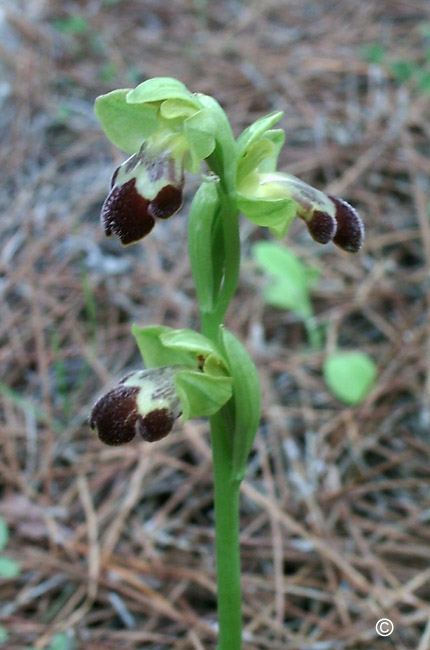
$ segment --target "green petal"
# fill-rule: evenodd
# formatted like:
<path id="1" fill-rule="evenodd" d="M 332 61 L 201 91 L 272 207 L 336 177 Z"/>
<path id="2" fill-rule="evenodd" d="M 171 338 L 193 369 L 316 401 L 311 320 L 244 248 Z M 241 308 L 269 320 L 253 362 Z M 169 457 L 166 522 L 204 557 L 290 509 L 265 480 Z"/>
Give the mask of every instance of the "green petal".
<path id="1" fill-rule="evenodd" d="M 273 145 L 273 149 L 271 154 L 260 163 L 258 170 L 263 173 L 267 173 L 276 171 L 277 164 L 279 155 L 285 141 L 285 133 L 283 129 L 273 129 L 275 130 L 270 130 L 265 133 L 264 138 L 270 140 Z"/>
<path id="2" fill-rule="evenodd" d="M 238 138 L 236 144 L 236 148 L 238 159 L 248 147 L 254 142 L 260 138 L 282 117 L 283 113 L 282 111 L 275 111 L 257 120 L 252 124 L 246 128 Z"/>
<path id="3" fill-rule="evenodd" d="M 195 368 L 198 364 L 195 353 L 185 350 L 166 347 L 162 340 L 163 335 L 176 331 L 171 328 L 166 326 L 158 326 L 140 327 L 134 324 L 131 329 L 132 333 L 136 340 L 139 350 L 147 368 L 153 368 L 172 364 L 186 365 Z"/>
<path id="4" fill-rule="evenodd" d="M 254 170 L 258 167 L 262 161 L 272 155 L 274 151 L 274 145 L 268 138 L 262 138 L 248 146 L 238 161 L 237 182 L 238 185 Z"/>
<path id="5" fill-rule="evenodd" d="M 189 171 L 193 173 L 197 173 L 200 167 L 201 161 L 208 157 L 215 150 L 215 125 L 211 114 L 209 110 L 202 109 L 184 121 L 184 133 L 190 148 L 190 152 L 191 162 L 188 166 Z"/>
<path id="6" fill-rule="evenodd" d="M 138 151 L 143 141 L 149 137 L 158 127 L 156 107 L 146 105 L 134 105 L 126 103 L 126 96 L 130 89 L 119 89 L 98 97 L 95 103 L 95 113 L 101 124 L 106 135 L 113 144 L 127 153 L 134 153 Z"/>
<path id="7" fill-rule="evenodd" d="M 223 405 L 231 398 L 232 392 L 232 379 L 229 377 L 217 377 L 209 376 L 197 371 L 180 371 L 175 378 L 175 386 L 182 406 L 184 422 L 193 417 L 208 416 L 218 412 Z"/>
<path id="8" fill-rule="evenodd" d="M 238 192 L 237 197 L 237 206 L 250 221 L 259 226 L 265 227 L 269 227 L 274 235 L 280 238 L 284 237 L 291 223 L 296 215 L 296 204 L 292 199 L 278 198 L 249 198 Z"/>
<path id="9" fill-rule="evenodd" d="M 168 119 L 186 118 L 192 115 L 196 112 L 196 106 L 188 101 L 186 101 L 179 99 L 168 99 L 163 101 L 160 107 L 160 113 L 163 118 Z"/>
<path id="10" fill-rule="evenodd" d="M 127 103 L 132 104 L 137 104 L 162 101 L 169 99 L 181 99 L 189 102 L 199 108 L 198 98 L 189 91 L 183 83 L 173 78 L 165 77 L 156 77 L 148 80 L 140 84 L 134 89 L 129 91 L 127 95 Z"/>
<path id="11" fill-rule="evenodd" d="M 220 353 L 214 343 L 203 335 L 190 329 L 181 329 L 179 330 L 173 330 L 163 333 L 160 337 L 162 344 L 171 349 L 193 352 L 195 356 L 202 355 L 205 357 L 213 354 L 221 360 L 222 358 Z"/>

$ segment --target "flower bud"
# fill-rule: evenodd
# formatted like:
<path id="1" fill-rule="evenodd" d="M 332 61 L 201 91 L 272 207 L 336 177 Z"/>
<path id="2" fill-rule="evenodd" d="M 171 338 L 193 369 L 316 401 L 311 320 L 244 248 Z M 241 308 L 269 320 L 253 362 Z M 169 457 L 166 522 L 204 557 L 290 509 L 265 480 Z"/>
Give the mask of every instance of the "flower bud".
<path id="1" fill-rule="evenodd" d="M 174 215 L 182 205 L 182 192 L 184 184 L 184 169 L 183 165 L 184 153 L 180 142 L 157 143 L 146 141 L 139 151 L 117 168 L 112 177 L 111 190 L 102 208 L 101 219 L 106 235 L 116 234 L 124 245 L 135 243 L 147 235 L 154 228 L 156 218 L 166 219 Z"/>
<path id="2" fill-rule="evenodd" d="M 105 394 L 97 401 L 92 410 L 90 420 L 91 429 L 96 430 L 101 441 L 108 445 L 114 446 L 129 443 L 138 432 L 143 439 L 152 442 L 159 440 L 168 435 L 172 428 L 176 419 L 180 416 L 182 411 L 180 401 L 175 389 L 174 379 L 176 375 L 185 366 L 167 366 L 141 371 L 134 371 L 123 378 L 118 385 Z"/>

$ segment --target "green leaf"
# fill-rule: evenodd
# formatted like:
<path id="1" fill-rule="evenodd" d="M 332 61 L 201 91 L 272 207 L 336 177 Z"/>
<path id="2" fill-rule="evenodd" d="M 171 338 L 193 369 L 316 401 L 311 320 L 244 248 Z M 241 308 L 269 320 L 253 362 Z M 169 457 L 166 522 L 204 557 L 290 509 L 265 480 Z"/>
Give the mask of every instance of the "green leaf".
<path id="1" fill-rule="evenodd" d="M 413 61 L 409 61 L 400 59 L 392 62 L 390 66 L 393 74 L 396 80 L 403 83 L 408 81 L 412 77 L 414 73 L 417 68 L 417 66 Z"/>
<path id="2" fill-rule="evenodd" d="M 3 625 L 0 624 L 0 644 L 2 644 L 8 641 L 9 637 L 9 635 L 6 629 Z"/>
<path id="3" fill-rule="evenodd" d="M 359 52 L 362 59 L 371 63 L 378 64 L 383 63 L 386 56 L 386 51 L 384 46 L 381 43 L 377 42 L 363 45 L 359 48 Z"/>
<path id="4" fill-rule="evenodd" d="M 236 144 L 236 148 L 238 159 L 239 159 L 245 150 L 254 142 L 260 138 L 275 124 L 280 120 L 283 115 L 283 111 L 275 111 L 257 120 L 243 131 L 238 138 Z"/>
<path id="5" fill-rule="evenodd" d="M 155 77 L 147 80 L 128 92 L 127 97 L 127 103 L 132 104 L 139 104 L 151 102 L 157 102 L 169 99 L 181 99 L 194 105 L 199 109 L 199 103 L 197 97 L 190 92 L 183 83 L 173 78 L 167 77 Z"/>
<path id="6" fill-rule="evenodd" d="M 126 99 L 129 89 L 119 89 L 98 97 L 95 103 L 95 113 L 103 128 L 106 135 L 112 143 L 120 149 L 130 154 L 138 151 L 141 145 L 158 127 L 156 107 L 148 105 L 135 105 L 126 103 Z"/>
<path id="7" fill-rule="evenodd" d="M 0 556 L 0 578 L 8 579 L 13 578 L 19 575 L 21 571 L 20 565 L 14 560 L 5 556 Z"/>
<path id="8" fill-rule="evenodd" d="M 233 382 L 234 420 L 233 443 L 233 480 L 242 480 L 246 472 L 248 458 L 258 427 L 261 415 L 261 393 L 257 370 L 246 349 L 234 335 L 222 326 L 221 337 Z"/>
<path id="9" fill-rule="evenodd" d="M 265 227 L 269 227 L 272 233 L 279 238 L 284 237 L 296 214 L 296 203 L 292 199 L 284 198 L 250 198 L 238 192 L 237 197 L 237 205 L 240 210 L 250 221 L 259 226 Z"/>
<path id="10" fill-rule="evenodd" d="M 276 307 L 293 311 L 305 320 L 313 316 L 309 292 L 316 282 L 319 275 L 318 270 L 304 265 L 289 249 L 270 242 L 258 242 L 252 249 L 253 257 L 262 269 L 273 277 L 272 281 L 264 290 L 263 295 L 266 302 Z"/>
<path id="11" fill-rule="evenodd" d="M 214 249 L 215 241 L 216 221 L 218 217 L 220 206 L 216 184 L 212 182 L 203 182 L 198 189 L 192 201 L 189 212 L 188 227 L 188 246 L 191 268 L 200 310 L 207 313 L 213 309 L 215 297 L 218 293 L 223 265 L 222 261 L 223 255 L 222 247 L 218 246 Z"/>
<path id="12" fill-rule="evenodd" d="M 357 351 L 351 352 L 339 352 L 331 355 L 324 361 L 323 371 L 325 382 L 334 395 L 341 401 L 349 405 L 357 405 L 361 403 L 373 387 L 377 376 L 377 367 L 371 358 L 363 352 Z"/>
<path id="13" fill-rule="evenodd" d="M 76 15 L 72 15 L 67 17 L 54 20 L 53 24 L 55 28 L 62 33 L 66 34 L 79 35 L 87 34 L 89 31 L 89 24 L 87 20 L 84 16 Z"/>
<path id="14" fill-rule="evenodd" d="M 65 633 L 57 633 L 53 638 L 49 647 L 49 650 L 69 650 L 70 643 L 69 642 L 69 636 Z"/>
<path id="15" fill-rule="evenodd" d="M 9 529 L 3 517 L 0 516 L 0 552 L 3 550 L 7 543 L 9 538 Z"/>
<path id="16" fill-rule="evenodd" d="M 224 376 L 217 377 L 206 375 L 201 372 L 184 370 L 179 372 L 175 378 L 175 386 L 182 406 L 184 422 L 193 417 L 208 416 L 212 415 L 220 410 L 220 408 L 232 397 L 232 378 Z"/>

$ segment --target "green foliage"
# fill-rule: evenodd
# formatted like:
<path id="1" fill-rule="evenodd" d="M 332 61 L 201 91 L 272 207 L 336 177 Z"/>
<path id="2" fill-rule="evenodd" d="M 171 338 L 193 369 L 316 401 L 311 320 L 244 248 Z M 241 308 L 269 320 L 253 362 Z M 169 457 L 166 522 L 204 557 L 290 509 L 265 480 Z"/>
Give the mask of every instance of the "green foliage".
<path id="1" fill-rule="evenodd" d="M 6 629 L 3 625 L 0 624 L 0 644 L 2 645 L 8 641 L 9 637 L 9 635 Z"/>
<path id="2" fill-rule="evenodd" d="M 9 538 L 9 530 L 7 525 L 4 519 L 0 515 L 0 552 L 3 551 L 3 550 L 6 545 Z"/>
<path id="3" fill-rule="evenodd" d="M 311 302 L 310 293 L 315 286 L 319 276 L 319 272 L 316 268 L 307 266 L 288 248 L 271 242 L 259 242 L 252 248 L 252 255 L 262 270 L 270 276 L 270 280 L 263 292 L 263 297 L 266 303 L 278 308 L 290 310 L 303 320 L 308 332 L 309 338 L 312 346 L 318 348 L 321 344 L 321 336 L 313 321 L 314 316 Z"/>
<path id="4" fill-rule="evenodd" d="M 52 639 L 50 645 L 41 650 L 72 650 L 75 644 L 71 641 L 67 633 L 56 633 Z M 33 646 L 26 649 L 29 650 L 37 650 Z"/>
<path id="5" fill-rule="evenodd" d="M 20 574 L 21 570 L 19 565 L 16 561 L 11 558 L 4 556 L 0 556 L 0 578 L 9 579 L 17 577 Z"/>
<path id="6" fill-rule="evenodd" d="M 384 46 L 379 42 L 364 44 L 359 50 L 361 58 L 370 63 L 378 64 L 385 68 L 398 84 L 409 84 L 417 93 L 425 94 L 430 92 L 430 47 L 422 47 L 422 55 L 414 58 L 406 58 L 402 59 L 394 58 Z M 426 23 L 421 26 L 421 37 L 425 40 L 429 39 L 430 27 L 430 23 Z"/>
<path id="7" fill-rule="evenodd" d="M 87 20 L 84 16 L 76 15 L 72 15 L 67 17 L 56 19 L 53 24 L 56 29 L 64 34 L 79 35 L 87 34 L 89 31 L 89 25 Z"/>
<path id="8" fill-rule="evenodd" d="M 331 355 L 325 360 L 323 370 L 325 382 L 332 392 L 338 399 L 346 404 L 353 406 L 361 403 L 373 387 L 377 376 L 377 368 L 371 357 L 360 351 L 354 351 L 350 352 L 338 352 Z"/>
<path id="9" fill-rule="evenodd" d="M 3 555 L 0 555 L 0 579 L 10 579 L 18 576 L 21 570 L 19 564 L 13 559 Z M 0 551 L 3 551 L 8 541 L 9 537 L 9 530 L 7 525 L 4 519 L 0 515 Z"/>

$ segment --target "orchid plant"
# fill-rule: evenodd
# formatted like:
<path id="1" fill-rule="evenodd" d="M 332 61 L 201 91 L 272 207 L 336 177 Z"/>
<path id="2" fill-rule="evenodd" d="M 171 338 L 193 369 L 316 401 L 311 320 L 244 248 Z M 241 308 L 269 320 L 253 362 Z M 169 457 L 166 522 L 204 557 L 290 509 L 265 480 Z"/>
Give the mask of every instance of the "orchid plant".
<path id="1" fill-rule="evenodd" d="M 213 458 L 219 634 L 218 650 L 240 650 L 242 641 L 239 535 L 239 489 L 246 472 L 247 460 L 260 421 L 261 397 L 257 371 L 244 346 L 224 325 L 225 316 L 238 284 L 240 259 L 239 212 L 258 226 L 267 227 L 276 238 L 283 238 L 296 215 L 304 221 L 313 239 L 322 244 L 332 241 L 346 251 L 357 252 L 361 247 L 364 235 L 362 223 L 356 211 L 342 199 L 324 194 L 291 175 L 276 170 L 278 156 L 285 139 L 284 130 L 273 128 L 282 116 L 282 112 L 273 112 L 252 124 L 235 140 L 226 114 L 216 100 L 204 94 L 192 93 L 180 82 L 171 78 L 153 78 L 132 89 L 119 89 L 96 98 L 95 112 L 107 136 L 113 144 L 130 156 L 113 174 L 110 192 L 103 205 L 101 220 L 107 236 L 117 235 L 123 245 L 130 245 L 147 236 L 157 223 L 174 215 L 182 206 L 185 170 L 197 174 L 204 160 L 208 168 L 191 204 L 188 223 L 188 248 L 201 322 L 201 333 L 188 329 L 175 330 L 162 325 L 131 326 L 145 366 L 129 374 L 97 401 L 91 413 L 90 424 L 104 443 L 114 445 L 129 443 L 138 433 L 145 441 L 154 442 L 169 434 L 177 418 L 209 417 Z"/>

